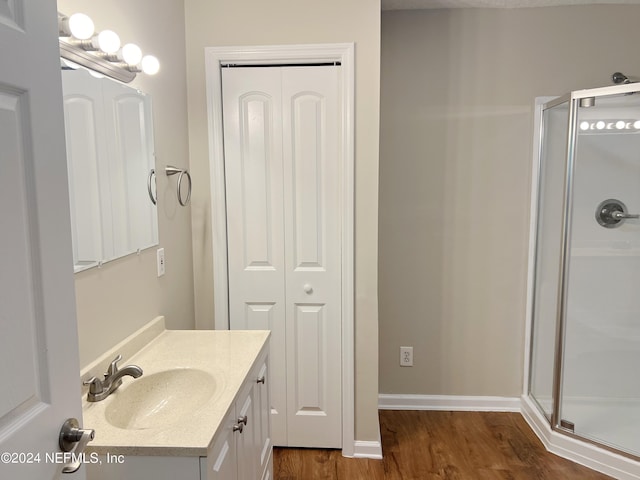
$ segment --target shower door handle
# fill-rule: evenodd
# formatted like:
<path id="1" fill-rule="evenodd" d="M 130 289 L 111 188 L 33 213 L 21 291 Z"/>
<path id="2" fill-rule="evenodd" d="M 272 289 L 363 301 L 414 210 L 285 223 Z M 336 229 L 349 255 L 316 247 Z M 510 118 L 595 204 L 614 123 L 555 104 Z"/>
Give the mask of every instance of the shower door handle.
<path id="1" fill-rule="evenodd" d="M 611 216 L 615 219 L 621 220 L 624 219 L 635 219 L 640 218 L 640 214 L 631 214 L 619 211 L 615 211 L 611 213 Z"/>

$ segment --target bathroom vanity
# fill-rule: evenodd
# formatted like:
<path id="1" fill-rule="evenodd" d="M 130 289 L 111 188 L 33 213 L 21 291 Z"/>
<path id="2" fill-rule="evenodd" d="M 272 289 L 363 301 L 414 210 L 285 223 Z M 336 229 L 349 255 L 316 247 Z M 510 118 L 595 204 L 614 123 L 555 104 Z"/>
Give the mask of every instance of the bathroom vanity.
<path id="1" fill-rule="evenodd" d="M 164 331 L 164 321 L 159 319 L 115 348 L 82 372 L 83 380 L 102 374 L 114 354 L 124 356 L 120 366 L 136 364 L 145 372 L 140 378 L 123 377 L 123 385 L 105 399 L 98 402 L 87 402 L 86 393 L 83 399 L 84 426 L 95 430 L 95 439 L 86 447 L 86 464 L 88 480 L 103 480 L 128 478 L 162 480 L 256 480 L 272 478 L 272 446 L 270 430 L 270 406 L 268 382 L 268 331 Z M 144 343 L 138 351 L 136 346 Z"/>

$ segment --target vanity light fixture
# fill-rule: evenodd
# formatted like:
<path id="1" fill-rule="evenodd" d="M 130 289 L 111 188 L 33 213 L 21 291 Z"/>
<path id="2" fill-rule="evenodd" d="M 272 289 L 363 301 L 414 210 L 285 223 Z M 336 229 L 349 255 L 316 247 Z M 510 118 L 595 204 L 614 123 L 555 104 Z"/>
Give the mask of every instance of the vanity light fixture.
<path id="1" fill-rule="evenodd" d="M 85 50 L 85 51 L 98 52 L 109 55 L 114 54 L 120 49 L 120 38 L 116 33 L 110 30 L 104 30 L 97 34 L 93 35 L 89 38 L 85 40 L 78 39 L 71 42 L 73 44 Z"/>
<path id="2" fill-rule="evenodd" d="M 158 59 L 151 55 L 143 56 L 141 48 L 132 43 L 127 43 L 121 48 L 121 42 L 119 36 L 111 30 L 104 30 L 96 33 L 93 22 L 86 14 L 78 13 L 68 16 L 58 13 L 60 57 L 99 73 L 116 79 L 125 83 L 129 83 L 135 78 L 137 73 L 142 72 L 149 75 L 154 75 L 159 71 L 160 65 Z"/>
<path id="3" fill-rule="evenodd" d="M 119 55 L 124 62 L 128 65 L 137 65 L 141 62 L 142 58 L 142 53 L 141 49 L 137 45 L 132 43 L 129 43 L 124 45 L 120 51 Z"/>
<path id="4" fill-rule="evenodd" d="M 93 21 L 87 15 L 80 13 L 76 13 L 68 17 L 65 16 L 59 17 L 59 36 L 72 36 L 77 39 L 82 40 L 88 40 L 93 36 L 95 29 Z"/>
<path id="5" fill-rule="evenodd" d="M 605 120 L 590 121 L 584 120 L 580 122 L 579 127 L 580 133 L 638 133 L 640 130 L 640 120 L 630 119 L 622 119 L 618 120 L 610 119 Z"/>
<path id="6" fill-rule="evenodd" d="M 111 30 L 103 30 L 95 37 L 97 46 L 99 50 L 107 54 L 114 54 L 119 50 L 121 42 L 119 37 L 116 33 Z"/>
<path id="7" fill-rule="evenodd" d="M 147 55 L 142 58 L 141 67 L 143 72 L 149 75 L 155 75 L 159 71 L 160 65 L 158 60 L 155 56 Z"/>

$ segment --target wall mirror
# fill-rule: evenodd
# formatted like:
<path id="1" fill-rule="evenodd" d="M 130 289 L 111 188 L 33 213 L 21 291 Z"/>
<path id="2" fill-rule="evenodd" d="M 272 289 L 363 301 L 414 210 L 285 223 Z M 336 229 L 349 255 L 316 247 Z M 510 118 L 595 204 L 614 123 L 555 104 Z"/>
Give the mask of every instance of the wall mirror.
<path id="1" fill-rule="evenodd" d="M 78 272 L 158 244 L 157 209 L 155 203 L 155 168 L 151 96 L 136 89 L 82 68 L 72 68 L 63 63 L 62 76 L 72 232 L 74 271 Z"/>

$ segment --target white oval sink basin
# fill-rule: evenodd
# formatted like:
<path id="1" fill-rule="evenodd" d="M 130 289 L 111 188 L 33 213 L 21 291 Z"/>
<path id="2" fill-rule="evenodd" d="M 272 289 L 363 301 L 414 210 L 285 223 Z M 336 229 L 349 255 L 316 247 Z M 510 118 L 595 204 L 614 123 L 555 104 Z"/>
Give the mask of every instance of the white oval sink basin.
<path id="1" fill-rule="evenodd" d="M 184 418 L 189 416 L 213 397 L 219 387 L 214 377 L 202 370 L 186 368 L 162 371 L 154 374 L 146 375 L 134 380 L 125 378 L 126 383 L 113 393 L 106 401 L 110 403 L 105 408 L 106 420 L 115 427 L 126 429 L 142 429 L 161 428 L 179 423 Z"/>

